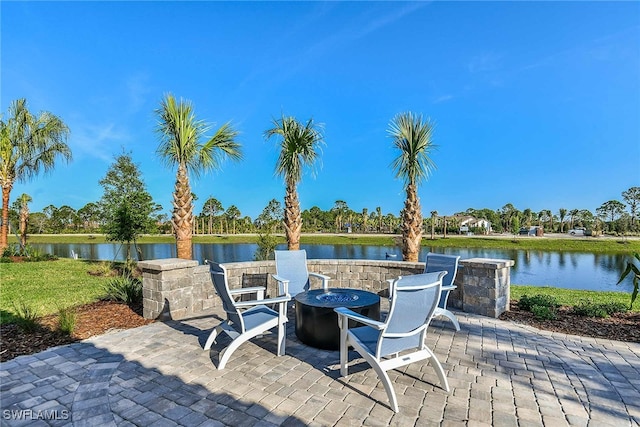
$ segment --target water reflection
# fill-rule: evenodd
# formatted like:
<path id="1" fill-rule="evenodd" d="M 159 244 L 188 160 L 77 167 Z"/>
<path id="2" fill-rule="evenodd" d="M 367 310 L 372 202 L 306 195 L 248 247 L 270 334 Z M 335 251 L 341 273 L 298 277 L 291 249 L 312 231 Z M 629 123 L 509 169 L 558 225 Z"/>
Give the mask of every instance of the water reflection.
<path id="1" fill-rule="evenodd" d="M 615 254 L 566 253 L 525 250 L 464 249 L 423 248 L 420 258 L 422 260 L 428 251 L 459 255 L 463 258 L 487 258 L 510 259 L 516 261 L 512 271 L 511 283 L 541 286 L 550 286 L 573 289 L 620 291 L 630 292 L 633 288 L 631 277 L 627 277 L 620 286 L 615 285 L 626 264 L 627 256 Z M 300 245 L 306 250 L 310 259 L 345 259 L 402 260 L 400 248 L 394 246 L 345 245 Z M 81 259 L 102 260 L 123 260 L 127 254 L 123 245 L 108 243 L 99 244 L 34 244 L 33 246 L 44 252 L 54 254 L 59 257 L 70 258 L 73 250 Z M 194 258 L 202 263 L 205 259 L 215 260 L 219 262 L 237 262 L 253 260 L 257 249 L 257 244 L 220 243 L 222 244 L 193 244 Z M 169 243 L 140 244 L 142 259 L 159 259 L 176 257 L 175 244 Z M 133 247 L 131 251 L 133 257 L 138 258 Z M 277 249 L 286 249 L 286 245 L 279 245 Z"/>

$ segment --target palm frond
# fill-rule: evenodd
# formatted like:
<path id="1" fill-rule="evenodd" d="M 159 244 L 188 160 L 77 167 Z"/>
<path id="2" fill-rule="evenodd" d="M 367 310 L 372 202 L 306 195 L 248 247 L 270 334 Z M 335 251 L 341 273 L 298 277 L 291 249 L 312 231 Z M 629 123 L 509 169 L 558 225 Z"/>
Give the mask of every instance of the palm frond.
<path id="1" fill-rule="evenodd" d="M 393 118 L 389 126 L 388 132 L 393 141 L 393 146 L 399 150 L 399 156 L 390 164 L 397 177 L 404 181 L 406 186 L 413 184 L 417 185 L 423 180 L 428 178 L 436 167 L 430 156 L 437 146 L 432 142 L 433 124 L 429 119 L 423 119 L 421 115 L 415 115 L 410 112 L 399 114 Z"/>
<path id="2" fill-rule="evenodd" d="M 273 119 L 273 125 L 274 127 L 265 131 L 265 138 L 269 139 L 274 136 L 280 136 L 280 150 L 275 171 L 276 175 L 284 178 L 287 183 L 292 184 L 299 183 L 302 177 L 303 170 L 308 169 L 313 176 L 315 174 L 319 161 L 322 150 L 321 147 L 324 143 L 321 124 L 316 124 L 311 118 L 304 124 L 300 122 L 293 117 L 287 117 L 283 116 L 279 119 Z"/>
<path id="3" fill-rule="evenodd" d="M 220 168 L 223 157 L 227 157 L 233 160 L 240 160 L 242 156 L 239 144 L 236 140 L 238 134 L 228 122 L 220 127 L 210 139 L 203 143 L 201 142 L 205 135 L 211 128 L 205 121 L 196 119 L 193 105 L 190 101 L 181 99 L 177 102 L 173 95 L 167 94 L 156 111 L 158 120 L 156 130 L 160 137 L 160 144 L 157 149 L 157 155 L 170 167 L 181 165 L 185 166 L 190 173 L 197 177 L 201 172 Z"/>

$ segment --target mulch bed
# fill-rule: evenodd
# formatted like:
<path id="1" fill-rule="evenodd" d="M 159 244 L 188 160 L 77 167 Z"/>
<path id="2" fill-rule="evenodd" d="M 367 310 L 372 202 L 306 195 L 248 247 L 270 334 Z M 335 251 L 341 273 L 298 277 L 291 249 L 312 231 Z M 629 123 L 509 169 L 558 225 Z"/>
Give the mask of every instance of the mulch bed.
<path id="1" fill-rule="evenodd" d="M 138 327 L 154 321 L 142 318 L 142 306 L 130 307 L 124 304 L 106 301 L 100 301 L 78 307 L 76 326 L 72 337 L 57 332 L 57 315 L 46 316 L 40 320 L 41 328 L 28 334 L 13 324 L 0 325 L 0 361 L 6 361 L 21 355 L 33 354 L 51 347 L 67 344 L 111 331 Z M 615 315 L 608 318 L 591 318 L 573 315 L 568 307 L 560 307 L 556 320 L 537 320 L 530 312 L 519 310 L 515 301 L 511 301 L 511 311 L 502 314 L 499 319 L 530 325 L 540 329 L 576 335 L 610 339 L 629 342 L 640 342 L 640 313 L 628 313 Z"/>
<path id="2" fill-rule="evenodd" d="M 615 314 L 607 318 L 584 317 L 573 314 L 570 307 L 559 307 L 556 319 L 552 320 L 539 320 L 530 312 L 519 309 L 516 301 L 512 300 L 510 310 L 500 315 L 499 319 L 530 325 L 539 329 L 575 335 L 609 339 L 628 342 L 640 342 L 640 313 L 636 312 L 622 313 Z"/>
<path id="3" fill-rule="evenodd" d="M 4 324 L 0 326 L 0 361 L 6 361 L 21 355 L 37 353 L 51 347 L 68 344 L 111 331 L 138 327 L 154 321 L 142 318 L 142 305 L 131 307 L 125 304 L 108 301 L 100 301 L 80 306 L 76 308 L 77 318 L 74 333 L 70 336 L 57 331 L 57 315 L 44 316 L 39 322 L 41 326 L 33 332 L 24 332 L 16 324 Z"/>

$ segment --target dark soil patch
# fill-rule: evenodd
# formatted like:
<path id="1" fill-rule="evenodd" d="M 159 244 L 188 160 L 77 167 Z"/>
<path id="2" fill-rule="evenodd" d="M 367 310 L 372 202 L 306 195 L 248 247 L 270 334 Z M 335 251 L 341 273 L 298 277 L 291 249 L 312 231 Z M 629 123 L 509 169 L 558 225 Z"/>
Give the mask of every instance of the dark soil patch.
<path id="1" fill-rule="evenodd" d="M 640 313 L 636 312 L 622 313 L 615 314 L 607 318 L 584 317 L 573 314 L 570 307 L 560 307 L 555 320 L 539 320 L 530 312 L 519 309 L 516 301 L 512 299 L 510 311 L 504 313 L 498 318 L 519 323 L 530 325 L 540 329 L 574 335 L 584 336 L 630 342 L 640 342 Z"/>
<path id="2" fill-rule="evenodd" d="M 131 307 L 125 304 L 108 301 L 99 301 L 94 303 L 80 306 L 76 308 L 77 318 L 74 333 L 70 336 L 57 331 L 58 323 L 58 315 L 52 315 L 41 318 L 39 322 L 41 326 L 32 332 L 22 331 L 16 324 L 6 324 L 0 325 L 0 334 L 2 338 L 0 342 L 0 361 L 6 361 L 18 356 L 36 353 L 51 347 L 67 344 L 115 330 L 133 328 L 154 322 L 142 317 L 142 305 Z"/>

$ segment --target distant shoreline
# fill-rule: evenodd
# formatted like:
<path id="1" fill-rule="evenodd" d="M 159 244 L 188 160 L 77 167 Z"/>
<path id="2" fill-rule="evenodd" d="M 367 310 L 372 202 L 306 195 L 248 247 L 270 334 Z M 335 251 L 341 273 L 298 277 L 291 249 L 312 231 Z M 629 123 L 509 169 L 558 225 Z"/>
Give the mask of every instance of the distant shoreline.
<path id="1" fill-rule="evenodd" d="M 540 237 L 507 235 L 473 236 L 449 235 L 445 238 L 441 235 L 434 236 L 434 240 L 430 239 L 430 234 L 425 234 L 422 241 L 422 247 L 443 248 L 471 248 L 555 251 L 567 251 L 601 253 L 629 253 L 640 252 L 640 236 L 629 237 L 603 236 L 596 237 L 572 236 L 565 234 L 549 234 Z M 398 247 L 400 235 L 378 234 L 324 233 L 302 233 L 300 244 L 352 245 L 366 245 Z M 75 243 L 79 244 L 108 243 L 102 234 L 43 234 L 28 236 L 28 244 Z M 214 234 L 194 236 L 193 243 L 218 243 L 239 244 L 246 243 L 253 244 L 257 243 L 258 234 Z M 164 243 L 175 243 L 175 238 L 170 235 L 144 235 L 137 242 L 141 244 Z M 278 244 L 287 243 L 283 234 L 275 234 Z M 16 236 L 9 239 L 9 243 L 17 243 Z"/>

